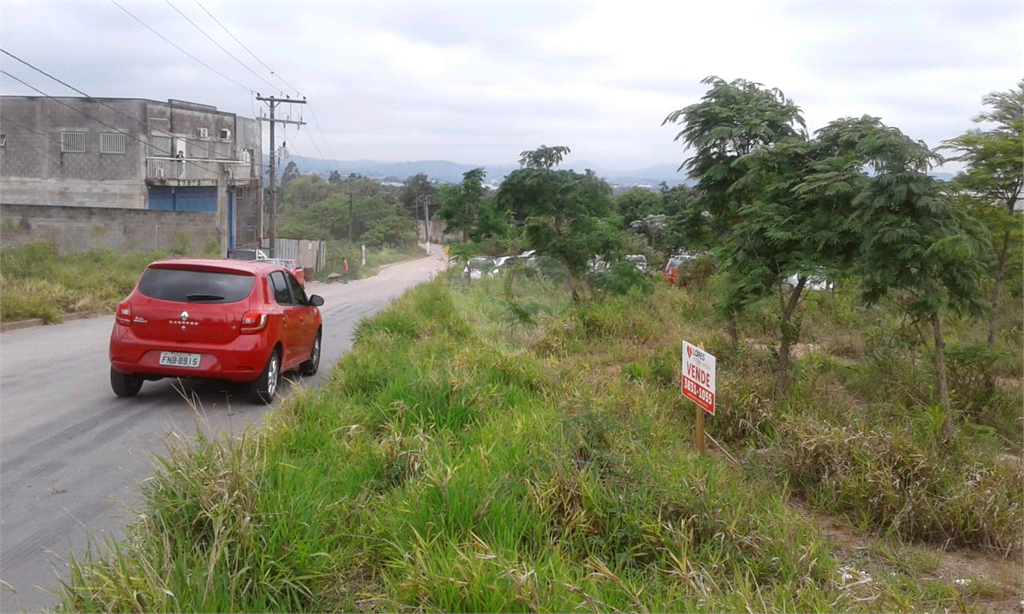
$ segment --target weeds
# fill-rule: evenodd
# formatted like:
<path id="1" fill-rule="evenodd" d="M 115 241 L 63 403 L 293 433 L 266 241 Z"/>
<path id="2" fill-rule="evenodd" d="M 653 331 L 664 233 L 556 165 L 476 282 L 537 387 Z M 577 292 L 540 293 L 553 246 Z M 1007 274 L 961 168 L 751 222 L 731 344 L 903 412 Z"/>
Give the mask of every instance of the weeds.
<path id="1" fill-rule="evenodd" d="M 930 374 L 913 337 L 879 310 L 864 315 L 841 293 L 808 300 L 804 325 L 807 345 L 796 359 L 794 387 L 785 399 L 772 400 L 771 345 L 775 323 L 753 314 L 734 343 L 713 303 L 714 274 L 697 290 L 656 286 L 651 294 L 629 290 L 572 306 L 541 281 L 506 294 L 500 282 L 465 285 L 443 278 L 419 288 L 357 328 L 355 345 L 324 388 L 290 397 L 259 435 L 243 440 L 202 440 L 168 455 L 145 494 L 149 511 L 111 555 L 74 563 L 64 609 L 80 611 L 587 611 L 592 612 L 977 610 L 1020 587 L 980 583 L 960 588 L 932 577 L 939 562 L 929 545 L 1018 556 L 1022 542 L 1021 445 L 1008 436 L 1014 393 L 983 379 L 1008 358 L 953 354 L 959 388 L 991 395 L 953 408 L 959 428 L 951 440 L 940 436 L 946 414 L 931 401 Z M 718 357 L 718 410 L 706 425 L 726 453 L 696 456 L 693 442 L 693 408 L 678 397 L 680 339 L 700 344 Z M 793 511 L 797 500 L 857 528 L 865 542 L 917 547 L 911 556 L 880 546 L 859 551 L 871 562 L 870 572 L 845 559 L 816 523 Z M 537 307 L 528 319 L 509 325 L 509 301 Z M 966 340 L 973 323 L 955 322 Z"/>

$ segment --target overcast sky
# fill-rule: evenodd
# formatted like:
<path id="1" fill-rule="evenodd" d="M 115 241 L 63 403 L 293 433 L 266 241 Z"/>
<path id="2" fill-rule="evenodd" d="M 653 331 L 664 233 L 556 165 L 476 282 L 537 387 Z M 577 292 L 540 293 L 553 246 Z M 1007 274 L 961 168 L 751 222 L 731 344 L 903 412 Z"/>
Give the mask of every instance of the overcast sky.
<path id="1" fill-rule="evenodd" d="M 1023 1 L 753 2 L 444 2 L 229 2 L 205 0 L 0 1 L 0 48 L 90 96 L 188 100 L 253 118 L 266 111 L 255 94 L 305 96 L 308 105 L 292 105 L 291 116 L 308 124 L 284 129 L 290 154 L 342 161 L 364 159 L 383 161 L 447 160 L 470 165 L 515 165 L 521 151 L 545 144 L 572 148 L 563 166 L 621 171 L 684 162 L 688 153 L 673 139 L 681 127 L 661 124 L 669 113 L 694 103 L 706 92 L 703 77 L 744 78 L 780 89 L 800 107 L 812 132 L 836 118 L 869 114 L 934 147 L 972 127 L 985 93 L 1011 90 L 1024 75 L 1024 5 Z M 2 94 L 72 96 L 77 93 L 6 55 L 0 55 L 0 68 L 32 87 L 0 73 Z"/>

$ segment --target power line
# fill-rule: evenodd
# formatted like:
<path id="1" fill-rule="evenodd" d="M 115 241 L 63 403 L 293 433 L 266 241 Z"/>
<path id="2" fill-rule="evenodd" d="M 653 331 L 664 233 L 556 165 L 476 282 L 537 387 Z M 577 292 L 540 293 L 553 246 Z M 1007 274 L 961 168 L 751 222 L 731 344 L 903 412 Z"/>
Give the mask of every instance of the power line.
<path id="1" fill-rule="evenodd" d="M 140 24 L 155 34 L 163 40 L 195 61 L 224 79 L 245 90 L 251 93 L 255 91 L 241 84 L 213 68 L 208 65 L 167 38 L 148 25 L 121 5 L 115 0 L 109 0 L 123 11 L 134 19 Z"/>
<path id="2" fill-rule="evenodd" d="M 170 0 L 165 0 L 167 4 L 201 33 L 229 56 L 250 72 L 269 86 L 274 87 L 274 85 L 261 76 L 228 51 L 198 25 L 194 22 L 179 9 L 172 4 Z"/>
<path id="3" fill-rule="evenodd" d="M 158 151 L 160 151 L 156 146 L 138 138 L 98 119 L 81 110 L 69 105 L 29 84 L 15 76 L 1 69 L 0 74 L 5 75 L 26 86 L 47 98 L 85 117 L 90 120 L 107 127 L 124 136 L 145 146 L 152 147 Z M 191 160 L 182 159 L 182 162 L 203 170 L 208 170 Z M 171 152 L 165 151 L 169 157 L 171 157 Z M 8 121 L 5 116 L 4 121 Z"/>
<path id="4" fill-rule="evenodd" d="M 282 81 L 287 86 L 297 93 L 297 97 L 301 95 L 297 88 L 291 85 L 273 70 L 250 50 L 236 37 L 214 16 L 197 0 L 195 0 L 196 4 L 205 12 L 234 40 L 265 68 L 273 75 Z"/>
<path id="5" fill-rule="evenodd" d="M 95 102 L 137 123 L 145 129 L 147 126 L 145 122 L 139 118 L 128 114 L 91 96 L 77 88 L 68 84 L 37 67 L 1 48 L 1 52 L 45 76 Z"/>
<path id="6" fill-rule="evenodd" d="M 42 137 L 55 143 L 62 143 L 62 142 L 49 135 L 22 124 L 16 121 L 12 120 L 8 117 L 4 117 L 3 120 L 5 124 L 11 124 L 15 127 L 26 131 L 34 133 Z M 41 157 L 46 155 L 43 151 L 27 142 L 23 142 L 22 144 L 26 145 L 39 154 Z"/>
<path id="7" fill-rule="evenodd" d="M 279 75 L 257 56 L 247 47 L 222 23 L 208 10 L 201 4 L 199 0 L 194 0 L 197 5 L 234 40 L 268 71 L 297 93 L 297 97 L 300 95 L 298 90 Z M 313 118 L 316 128 L 327 150 L 331 160 L 333 160 L 336 166 L 340 165 L 330 148 L 329 142 L 326 138 L 313 109 L 310 107 L 311 114 Z M 313 145 L 321 159 L 326 159 L 315 141 L 310 134 L 310 141 Z M 171 0 L 166 0 L 169 4 Z M 274 155 L 273 151 L 270 155 Z"/>

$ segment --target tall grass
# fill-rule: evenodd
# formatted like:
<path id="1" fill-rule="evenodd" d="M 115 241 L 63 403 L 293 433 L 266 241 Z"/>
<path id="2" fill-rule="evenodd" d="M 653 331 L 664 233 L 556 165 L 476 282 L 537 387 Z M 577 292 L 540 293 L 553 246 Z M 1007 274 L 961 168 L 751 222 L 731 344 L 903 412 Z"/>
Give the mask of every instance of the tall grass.
<path id="1" fill-rule="evenodd" d="M 883 572 L 867 580 L 801 508 L 806 506 L 862 532 L 865 541 L 968 549 L 1019 557 L 1022 535 L 1021 469 L 1004 456 L 1021 454 L 1020 444 L 1000 436 L 981 413 L 956 408 L 961 427 L 953 440 L 944 440 L 917 349 L 909 346 L 876 352 L 880 329 L 895 325 L 879 311 L 861 339 L 851 303 L 821 301 L 808 306 L 808 332 L 815 340 L 798 361 L 793 390 L 786 399 L 772 400 L 770 328 L 749 321 L 733 345 L 714 306 L 713 292 L 661 287 L 572 306 L 524 286 L 513 305 L 538 307 L 509 332 L 509 297 L 498 284 L 460 285 L 444 278 L 422 286 L 357 328 L 354 346 L 322 389 L 302 392 L 284 402 L 262 431 L 238 440 L 199 439 L 169 452 L 144 490 L 148 512 L 111 555 L 88 554 L 75 562 L 62 607 L 69 611 L 556 611 L 565 612 L 978 610 L 994 595 L 1016 594 L 1017 586 L 990 585 L 971 593 L 933 577 L 934 559 L 874 555 L 871 562 Z M 719 357 L 719 410 L 706 426 L 717 445 L 704 457 L 694 451 L 694 408 L 679 399 L 679 340 L 697 342 Z M 998 387 L 992 397 L 1010 405 L 1014 393 Z"/>
<path id="2" fill-rule="evenodd" d="M 163 252 L 143 253 L 119 253 L 99 248 L 80 254 L 60 254 L 54 244 L 43 242 L 0 251 L 0 320 L 8 322 L 41 317 L 45 322 L 60 322 L 66 313 L 89 315 L 113 312 L 116 306 L 132 289 L 146 264 L 169 255 Z"/>

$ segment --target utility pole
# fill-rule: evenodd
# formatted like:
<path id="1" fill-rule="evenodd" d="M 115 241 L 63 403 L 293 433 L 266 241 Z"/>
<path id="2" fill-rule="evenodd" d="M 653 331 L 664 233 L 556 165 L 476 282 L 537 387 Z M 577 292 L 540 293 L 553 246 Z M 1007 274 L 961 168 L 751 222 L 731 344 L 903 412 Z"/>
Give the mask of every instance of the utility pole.
<path id="1" fill-rule="evenodd" d="M 275 123 L 305 125 L 305 122 L 293 120 L 275 119 L 275 109 L 280 103 L 299 104 L 307 104 L 304 96 L 302 100 L 286 98 L 262 97 L 257 93 L 256 98 L 259 102 L 267 102 L 270 110 L 269 118 L 259 118 L 264 121 L 269 121 L 270 125 L 269 187 L 270 199 L 269 249 L 271 257 L 276 257 L 277 223 L 276 215 L 277 211 L 276 176 L 275 162 L 277 154 L 275 147 Z"/>
<path id="2" fill-rule="evenodd" d="M 423 197 L 424 208 L 425 238 L 428 254 L 430 249 L 429 228 L 429 195 L 424 194 Z"/>

